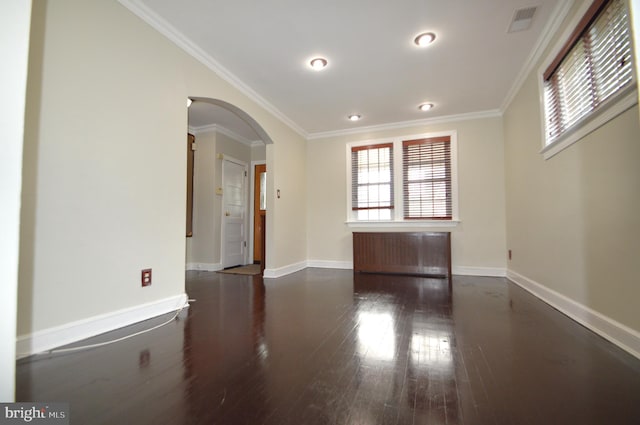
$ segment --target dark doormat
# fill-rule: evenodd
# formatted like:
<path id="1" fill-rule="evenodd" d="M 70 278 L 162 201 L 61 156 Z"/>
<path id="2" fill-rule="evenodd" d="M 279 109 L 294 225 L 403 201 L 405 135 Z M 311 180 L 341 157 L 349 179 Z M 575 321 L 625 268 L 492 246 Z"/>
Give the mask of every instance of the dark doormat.
<path id="1" fill-rule="evenodd" d="M 235 267 L 217 271 L 220 273 L 230 274 L 247 275 L 260 275 L 260 264 L 251 264 L 249 265 Z"/>

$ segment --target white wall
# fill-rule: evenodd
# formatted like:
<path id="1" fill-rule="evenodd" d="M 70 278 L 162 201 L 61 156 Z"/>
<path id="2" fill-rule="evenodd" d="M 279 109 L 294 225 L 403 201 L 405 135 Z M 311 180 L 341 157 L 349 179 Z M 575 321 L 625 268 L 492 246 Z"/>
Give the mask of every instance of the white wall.
<path id="1" fill-rule="evenodd" d="M 640 329 L 637 300 L 640 296 L 637 267 L 640 250 L 640 168 L 637 163 L 640 156 L 638 106 L 627 111 L 547 161 L 541 156 L 542 137 L 537 76 L 532 72 L 506 111 L 504 118 L 507 197 L 507 245 L 513 252 L 513 258 L 508 267 L 517 281 L 532 288 L 584 323 L 603 333 L 620 333 L 612 338 L 640 352 L 640 340 L 637 333 Z"/>
<path id="2" fill-rule="evenodd" d="M 31 1 L 7 0 L 0 5 L 0 49 L 3 65 L 0 69 L 0 140 L 2 153 L 0 159 L 0 235 L 0 332 L 0 402 L 14 402 L 15 372 L 15 350 L 18 273 L 21 183 L 25 101 L 29 39 Z"/>
<path id="3" fill-rule="evenodd" d="M 346 147 L 349 142 L 368 140 L 378 140 L 398 136 L 408 136 L 433 132 L 456 130 L 458 139 L 459 211 L 461 222 L 458 227 L 452 230 L 452 261 L 455 273 L 492 274 L 504 274 L 506 269 L 503 152 L 502 124 L 499 117 L 450 122 L 401 130 L 383 131 L 347 136 L 341 136 L 309 141 L 307 150 L 308 210 L 308 244 L 309 258 L 313 264 L 336 264 L 346 266 L 352 263 L 352 230 L 346 226 L 347 214 L 347 198 Z M 426 230 L 408 226 L 400 230 Z M 447 231 L 452 229 L 433 229 Z"/>
<path id="4" fill-rule="evenodd" d="M 282 181 L 304 181 L 304 174 L 294 162 L 304 167 L 304 139 L 266 110 L 217 76 L 211 69 L 191 57 L 120 4 L 95 0 L 58 0 L 34 4 L 35 15 L 41 16 L 31 50 L 37 54 L 29 71 L 24 166 L 26 207 L 23 212 L 18 319 L 18 334 L 27 337 L 113 313 L 174 297 L 184 293 L 186 166 L 184 139 L 188 127 L 186 97 L 195 96 L 220 99 L 248 112 L 275 142 L 266 152 L 269 160 L 282 165 L 277 171 Z M 275 267 L 298 261 L 299 253 L 306 253 L 306 244 L 280 236 L 272 224 L 269 245 L 275 254 L 266 263 Z M 279 211 L 282 220 L 304 228 L 299 211 L 283 206 Z M 140 269 L 153 267 L 153 286 L 140 287 Z"/>

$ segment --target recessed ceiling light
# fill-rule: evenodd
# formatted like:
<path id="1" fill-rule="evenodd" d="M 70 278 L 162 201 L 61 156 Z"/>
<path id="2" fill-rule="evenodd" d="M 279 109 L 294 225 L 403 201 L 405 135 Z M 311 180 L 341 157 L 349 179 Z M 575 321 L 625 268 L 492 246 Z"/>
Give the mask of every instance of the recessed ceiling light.
<path id="1" fill-rule="evenodd" d="M 419 110 L 424 111 L 428 111 L 434 107 L 434 104 L 432 103 L 423 103 L 418 106 L 418 107 Z"/>
<path id="2" fill-rule="evenodd" d="M 435 34 L 431 32 L 426 32 L 428 33 L 423 33 L 419 35 L 414 39 L 414 43 L 418 46 L 420 47 L 424 47 L 430 44 L 435 40 L 436 36 Z"/>
<path id="3" fill-rule="evenodd" d="M 357 121 L 361 119 L 361 115 L 355 114 L 353 114 L 348 116 L 348 119 L 352 121 Z"/>
<path id="4" fill-rule="evenodd" d="M 310 61 L 310 65 L 314 70 L 319 71 L 323 69 L 327 66 L 328 62 L 326 59 L 318 57 L 319 58 L 315 58 Z"/>

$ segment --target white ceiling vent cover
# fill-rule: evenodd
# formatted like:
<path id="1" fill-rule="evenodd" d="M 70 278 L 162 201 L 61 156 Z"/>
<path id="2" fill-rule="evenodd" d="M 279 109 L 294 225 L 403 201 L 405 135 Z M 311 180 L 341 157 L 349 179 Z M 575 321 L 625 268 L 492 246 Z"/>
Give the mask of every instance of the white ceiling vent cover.
<path id="1" fill-rule="evenodd" d="M 507 32 L 514 32 L 523 31 L 529 29 L 533 20 L 535 14 L 537 10 L 538 6 L 528 7 L 519 9 L 515 11 Z"/>

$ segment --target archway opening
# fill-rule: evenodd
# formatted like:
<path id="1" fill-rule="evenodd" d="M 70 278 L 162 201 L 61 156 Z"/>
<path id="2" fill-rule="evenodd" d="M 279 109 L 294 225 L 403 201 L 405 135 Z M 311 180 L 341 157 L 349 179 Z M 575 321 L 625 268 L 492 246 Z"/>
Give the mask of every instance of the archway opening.
<path id="1" fill-rule="evenodd" d="M 191 96 L 192 103 L 189 109 L 189 132 L 195 138 L 193 148 L 188 140 L 187 155 L 192 155 L 194 162 L 192 208 L 193 220 L 191 236 L 187 231 L 186 270 L 218 270 L 232 266 L 259 263 L 263 271 L 266 260 L 265 239 L 266 210 L 260 210 L 260 189 L 266 190 L 265 184 L 260 185 L 260 178 L 254 174 L 266 166 L 266 146 L 274 142 L 257 121 L 242 109 L 228 102 L 219 99 Z M 246 202 L 243 207 L 228 204 L 231 198 L 238 198 L 231 193 L 238 188 L 229 182 L 233 177 L 227 171 L 244 167 L 246 180 L 242 199 Z M 241 171 L 234 176 L 243 176 Z M 263 200 L 266 194 L 262 193 Z"/>

